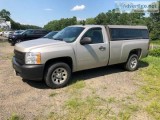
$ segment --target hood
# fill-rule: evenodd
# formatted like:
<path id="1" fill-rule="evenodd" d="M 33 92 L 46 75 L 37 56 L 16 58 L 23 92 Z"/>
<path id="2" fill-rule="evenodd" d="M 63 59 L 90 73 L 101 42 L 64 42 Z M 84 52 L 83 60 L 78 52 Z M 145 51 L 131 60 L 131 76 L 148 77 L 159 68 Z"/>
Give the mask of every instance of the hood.
<path id="1" fill-rule="evenodd" d="M 62 41 L 55 40 L 46 38 L 38 38 L 40 39 L 26 41 L 24 42 L 19 43 L 15 45 L 15 49 L 22 52 L 28 52 L 32 49 L 42 47 L 53 45 L 66 44 L 66 42 Z"/>

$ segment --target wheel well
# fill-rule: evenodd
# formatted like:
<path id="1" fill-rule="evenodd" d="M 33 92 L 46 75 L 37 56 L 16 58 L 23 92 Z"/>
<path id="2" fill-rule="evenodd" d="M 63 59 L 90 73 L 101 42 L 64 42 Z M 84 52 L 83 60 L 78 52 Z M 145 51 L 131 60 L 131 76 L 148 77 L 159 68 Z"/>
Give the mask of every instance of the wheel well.
<path id="1" fill-rule="evenodd" d="M 141 55 L 141 51 L 143 50 L 139 49 L 135 49 L 131 51 L 130 52 L 129 56 L 133 54 L 136 54 L 138 57 L 139 59 Z"/>
<path id="2" fill-rule="evenodd" d="M 56 62 L 63 62 L 69 65 L 72 71 L 73 66 L 72 68 L 73 65 L 72 60 L 72 58 L 68 57 L 59 57 L 61 58 L 56 58 L 48 60 L 45 64 L 44 72 L 50 65 L 51 65 Z"/>

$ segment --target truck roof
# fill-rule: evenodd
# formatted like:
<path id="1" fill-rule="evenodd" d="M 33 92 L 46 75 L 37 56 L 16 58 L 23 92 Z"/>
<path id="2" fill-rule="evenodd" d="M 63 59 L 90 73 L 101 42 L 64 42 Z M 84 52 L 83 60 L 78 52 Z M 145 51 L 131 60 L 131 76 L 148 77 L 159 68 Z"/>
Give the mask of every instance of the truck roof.
<path id="1" fill-rule="evenodd" d="M 148 29 L 147 26 L 143 26 L 135 25 L 136 26 L 130 25 L 74 25 L 71 27 L 102 27 L 102 26 L 110 28 L 127 28 L 140 29 Z"/>
<path id="2" fill-rule="evenodd" d="M 148 29 L 147 26 L 140 26 L 136 25 L 138 26 L 126 25 L 106 25 L 107 27 L 112 28 L 127 28 L 140 29 Z"/>

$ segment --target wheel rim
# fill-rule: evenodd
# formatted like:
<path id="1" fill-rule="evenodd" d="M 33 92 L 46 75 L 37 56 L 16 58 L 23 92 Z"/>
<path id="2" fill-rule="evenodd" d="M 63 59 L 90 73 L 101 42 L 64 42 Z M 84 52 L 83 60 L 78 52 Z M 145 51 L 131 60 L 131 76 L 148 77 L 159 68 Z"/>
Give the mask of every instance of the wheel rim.
<path id="1" fill-rule="evenodd" d="M 57 85 L 64 83 L 67 79 L 68 74 L 66 69 L 62 68 L 58 68 L 54 70 L 51 77 L 52 81 L 54 84 L 59 84 Z"/>
<path id="2" fill-rule="evenodd" d="M 130 67 L 133 69 L 135 69 L 138 63 L 138 62 L 136 58 L 132 58 L 131 60 Z"/>

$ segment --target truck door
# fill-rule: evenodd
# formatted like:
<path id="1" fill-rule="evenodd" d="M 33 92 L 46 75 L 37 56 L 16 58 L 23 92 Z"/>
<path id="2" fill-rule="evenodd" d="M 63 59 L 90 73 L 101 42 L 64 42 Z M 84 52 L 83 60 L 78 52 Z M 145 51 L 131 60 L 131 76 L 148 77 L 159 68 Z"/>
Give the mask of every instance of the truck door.
<path id="1" fill-rule="evenodd" d="M 84 37 L 88 37 L 91 38 L 92 42 L 91 44 L 82 45 L 79 43 L 77 43 L 76 57 L 77 59 L 77 66 L 78 70 L 81 70 L 93 68 L 104 66 L 106 66 L 108 62 L 109 56 L 109 44 L 105 43 L 104 41 L 104 37 L 102 32 L 102 28 L 98 27 L 99 28 L 92 28 L 87 31 L 83 36 L 81 39 L 81 41 Z"/>

